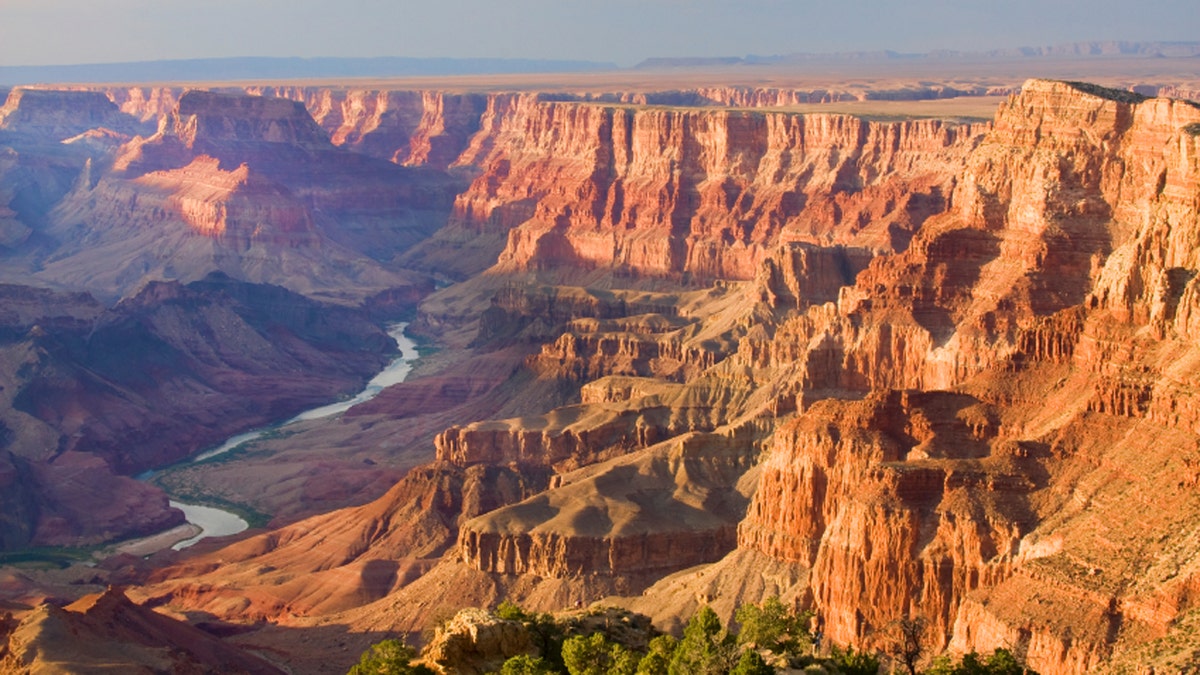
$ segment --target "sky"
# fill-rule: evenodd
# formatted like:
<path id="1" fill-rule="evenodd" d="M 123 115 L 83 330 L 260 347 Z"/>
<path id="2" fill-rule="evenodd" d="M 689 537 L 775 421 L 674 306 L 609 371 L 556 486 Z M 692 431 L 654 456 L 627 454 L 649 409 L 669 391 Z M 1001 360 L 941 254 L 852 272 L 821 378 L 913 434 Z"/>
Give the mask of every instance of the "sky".
<path id="1" fill-rule="evenodd" d="M 0 0 L 0 66 L 51 65 L 239 56 L 539 58 L 595 60 L 629 66 L 650 57 L 763 55 L 891 49 L 905 53 L 940 49 L 979 50 L 1097 40 L 1200 40 L 1200 13 L 1195 0 L 451 0 L 35 0 Z"/>

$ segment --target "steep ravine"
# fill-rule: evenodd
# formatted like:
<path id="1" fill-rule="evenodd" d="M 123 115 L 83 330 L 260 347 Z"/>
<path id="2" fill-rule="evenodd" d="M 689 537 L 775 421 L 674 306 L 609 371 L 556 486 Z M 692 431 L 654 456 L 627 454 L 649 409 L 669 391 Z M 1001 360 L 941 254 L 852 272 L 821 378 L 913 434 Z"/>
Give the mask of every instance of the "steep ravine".
<path id="1" fill-rule="evenodd" d="M 387 387 L 404 381 L 411 370 L 413 361 L 417 358 L 416 345 L 405 335 L 406 321 L 390 325 L 387 333 L 397 344 L 399 352 L 383 369 L 369 380 L 361 391 L 343 401 L 321 405 L 299 413 L 284 422 L 238 434 L 187 460 L 186 465 L 214 458 L 252 443 L 270 433 L 284 430 L 292 423 L 326 418 L 346 412 L 358 405 L 372 400 Z M 212 506 L 195 505 L 172 500 L 169 505 L 184 512 L 186 520 L 200 529 L 196 534 L 171 546 L 176 550 L 191 546 L 208 537 L 233 535 L 246 530 L 249 524 L 235 513 Z M 170 471 L 172 467 L 164 467 L 139 476 L 139 480 L 152 480 Z M 204 500 L 205 495 L 190 492 L 188 498 Z"/>

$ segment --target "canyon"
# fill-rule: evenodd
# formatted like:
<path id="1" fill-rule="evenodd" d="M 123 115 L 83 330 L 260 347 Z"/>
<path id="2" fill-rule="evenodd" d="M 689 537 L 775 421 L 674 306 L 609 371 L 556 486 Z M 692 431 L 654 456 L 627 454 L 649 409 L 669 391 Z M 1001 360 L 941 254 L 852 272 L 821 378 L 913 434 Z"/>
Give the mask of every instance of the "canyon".
<path id="1" fill-rule="evenodd" d="M 1042 674 L 1184 667 L 1197 637 L 1200 379 L 1200 104 L 1181 97 L 1190 81 L 1109 87 L 1065 79 L 879 86 L 856 100 L 981 98 L 991 111 L 985 118 L 952 106 L 900 119 L 788 108 L 846 102 L 822 83 L 552 88 L 354 88 L 311 85 L 13 88 L 0 114 L 0 548 L 95 547 L 180 523 L 160 487 L 133 478 L 165 467 L 169 485 L 261 515 L 249 533 L 147 558 L 103 554 L 94 566 L 0 568 L 0 672 L 21 672 L 52 661 L 63 630 L 121 646 L 119 655 L 61 652 L 80 663 L 105 657 L 152 670 L 167 648 L 184 664 L 236 663 L 241 672 L 344 672 L 368 645 L 390 635 L 418 636 L 459 609 L 511 601 L 544 612 L 600 601 L 645 614 L 667 631 L 707 604 L 728 622 L 736 606 L 773 596 L 812 612 L 830 642 L 886 651 L 896 621 L 921 618 L 927 654 L 1011 649 Z M 423 350 L 409 379 L 332 418 L 300 422 L 216 461 L 167 468 L 237 433 L 353 392 L 387 361 L 392 345 L 381 325 L 400 317 Z"/>

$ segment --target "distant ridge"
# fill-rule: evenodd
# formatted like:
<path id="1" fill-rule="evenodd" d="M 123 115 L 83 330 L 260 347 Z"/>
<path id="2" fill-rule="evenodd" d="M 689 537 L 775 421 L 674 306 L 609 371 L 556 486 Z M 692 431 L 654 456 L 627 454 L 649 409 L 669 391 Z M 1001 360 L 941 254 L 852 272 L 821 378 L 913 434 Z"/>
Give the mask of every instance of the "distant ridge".
<path id="1" fill-rule="evenodd" d="M 32 84 L 118 82 L 123 83 L 154 82 L 264 80 L 334 78 L 581 72 L 617 69 L 617 64 L 575 60 L 380 57 L 376 58 L 305 58 L 241 57 L 46 66 L 0 66 L 0 85 Z"/>
<path id="2" fill-rule="evenodd" d="M 778 65 L 833 62 L 912 61 L 967 61 L 1042 58 L 1046 59 L 1091 57 L 1176 58 L 1200 57 L 1200 42 L 1156 42 L 1096 41 L 1033 47 L 1024 47 L 974 52 L 946 50 L 938 50 L 925 53 L 906 53 L 889 50 L 825 53 L 795 53 L 780 55 L 748 55 L 744 57 L 687 57 L 646 59 L 633 67 L 636 69 L 689 68 L 746 65 Z"/>

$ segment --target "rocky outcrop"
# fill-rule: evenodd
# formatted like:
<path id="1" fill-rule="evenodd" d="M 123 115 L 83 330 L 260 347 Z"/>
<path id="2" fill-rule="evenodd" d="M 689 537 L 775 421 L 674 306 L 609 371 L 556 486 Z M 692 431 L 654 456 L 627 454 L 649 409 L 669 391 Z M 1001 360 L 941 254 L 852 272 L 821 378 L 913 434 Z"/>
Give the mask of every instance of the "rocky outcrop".
<path id="1" fill-rule="evenodd" d="M 121 111 L 144 122 L 155 122 L 159 119 L 170 114 L 177 108 L 179 99 L 187 90 L 179 87 L 164 86 L 154 87 L 112 87 L 104 89 L 103 93 L 118 106 Z"/>
<path id="2" fill-rule="evenodd" d="M 655 576 L 719 558 L 734 547 L 736 520 L 744 510 L 746 497 L 738 480 L 754 459 L 753 435 L 746 430 L 719 434 L 690 433 L 635 454 L 559 477 L 554 488 L 520 503 L 494 511 L 462 524 L 458 542 L 459 555 L 467 565 L 489 573 L 556 578 L 606 577 L 620 582 L 617 587 L 622 593 L 636 593 Z M 688 488 L 685 494 L 676 489 L 685 475 Z"/>
<path id="3" fill-rule="evenodd" d="M 668 381 L 682 381 L 694 378 L 722 358 L 719 351 L 685 343 L 685 332 L 677 329 L 663 332 L 641 332 L 651 326 L 675 328 L 659 315 L 644 315 L 628 321 L 607 323 L 573 322 L 555 342 L 543 347 L 540 354 L 530 360 L 529 365 L 537 373 L 586 382 L 608 375 L 658 377 Z"/>
<path id="4" fill-rule="evenodd" d="M 866 268 L 874 256 L 870 250 L 840 246 L 827 247 L 801 243 L 784 244 L 763 261 L 756 280 L 763 293 L 761 300 L 775 309 L 805 309 L 810 306 L 837 301 L 842 289 L 853 285 L 859 273 Z"/>
<path id="5" fill-rule="evenodd" d="M 18 87 L 8 92 L 7 99 L 0 109 L 0 129 L 39 139 L 59 141 L 73 137 L 93 129 L 102 128 L 125 134 L 132 135 L 143 129 L 137 119 L 125 114 L 103 93 L 96 91 L 53 90 Z"/>
<path id="6" fill-rule="evenodd" d="M 196 628 L 131 602 L 120 589 L 110 589 L 101 595 L 90 597 L 63 608 L 47 604 L 36 609 L 23 619 L 7 636 L 6 644 L 0 651 L 0 670 L 7 672 L 39 672 L 45 670 L 64 672 L 88 672 L 100 665 L 130 673 L 178 672 L 221 672 L 273 675 L 283 672 L 266 661 L 228 644 Z"/>
<path id="7" fill-rule="evenodd" d="M 320 237 L 310 212 L 294 200 L 283 186 L 271 182 L 244 164 L 230 170 L 222 170 L 220 159 L 202 154 L 186 165 L 175 169 L 151 172 L 133 181 L 106 184 L 93 199 L 104 199 L 113 212 L 132 202 L 159 202 L 155 208 L 130 208 L 130 220 L 145 228 L 166 226 L 164 214 L 172 214 L 179 218 L 195 233 L 215 240 L 236 250 L 247 250 L 257 244 L 284 249 L 316 246 Z"/>
<path id="8" fill-rule="evenodd" d="M 526 367 L 541 380 L 580 388 L 582 404 L 561 406 L 545 414 L 451 426 L 435 437 L 438 459 L 461 465 L 501 463 L 551 467 L 560 472 L 643 449 L 670 438 L 696 431 L 710 432 L 736 416 L 749 392 L 744 379 L 717 374 L 706 378 L 699 375 L 716 364 L 734 340 L 697 336 L 695 323 L 653 313 L 603 319 L 579 318 L 558 327 L 559 338 L 525 360 Z M 531 314 L 543 329 L 551 328 L 555 312 L 579 305 L 574 302 L 559 303 L 554 296 L 538 296 L 552 305 L 545 311 Z M 584 317 L 592 312 L 605 316 L 612 303 L 596 306 L 584 303 Z M 650 296 L 641 301 L 663 302 L 663 298 Z M 671 384 L 688 380 L 687 387 Z M 640 385 L 627 384 L 636 376 Z"/>
<path id="9" fill-rule="evenodd" d="M 480 675 L 496 671 L 509 658 L 523 654 L 537 655 L 539 651 L 529 630 L 519 621 L 501 619 L 482 609 L 464 609 L 437 630 L 432 640 L 424 651 L 426 661 L 433 664 L 442 673 L 461 673 L 465 675 Z"/>
<path id="10" fill-rule="evenodd" d="M 1036 472 L 1027 447 L 988 447 L 997 430 L 995 413 L 964 395 L 915 394 L 874 397 L 853 404 L 826 400 L 813 406 L 802 419 L 776 433 L 773 452 L 764 463 L 758 489 L 748 515 L 739 528 L 739 546 L 810 568 L 814 598 L 828 635 L 842 642 L 881 632 L 896 618 L 922 612 L 938 635 L 948 634 L 954 610 L 973 589 L 1008 577 L 1021 538 L 1035 524 L 1029 516 L 1028 495 L 1040 486 L 1031 479 Z"/>
<path id="11" fill-rule="evenodd" d="M 560 335 L 564 326 L 571 321 L 581 319 L 610 319 L 653 313 L 674 317 L 678 312 L 678 296 L 664 293 L 615 291 L 567 286 L 550 286 L 514 283 L 505 285 L 493 294 L 489 305 L 479 317 L 477 344 L 492 345 L 518 340 L 524 342 L 541 343 Z"/>
<path id="12" fill-rule="evenodd" d="M 281 144 L 289 148 L 310 149 L 324 149 L 329 143 L 328 135 L 319 127 L 301 104 L 274 98 L 219 93 L 193 89 L 180 97 L 175 113 L 178 118 L 175 134 L 184 144 L 196 151 L 205 152 L 210 144 L 226 151 L 241 143 L 260 144 Z"/>
<path id="13" fill-rule="evenodd" d="M 473 423 L 462 427 L 451 427 L 438 435 L 435 445 L 440 460 L 465 466 L 482 463 L 499 464 L 512 462 L 524 465 L 542 465 L 564 470 L 647 447 L 663 439 L 691 431 L 706 431 L 714 428 L 719 417 L 707 406 L 672 405 L 668 401 L 649 405 L 621 406 L 588 405 L 559 408 L 539 419 L 524 418 Z"/>
<path id="14" fill-rule="evenodd" d="M 444 169 L 454 165 L 478 128 L 491 95 L 454 93 L 441 91 L 346 90 L 312 87 L 296 88 L 250 88 L 250 93 L 286 98 L 302 102 L 315 119 L 329 134 L 334 144 L 374 157 L 409 166 L 428 166 Z"/>

